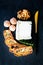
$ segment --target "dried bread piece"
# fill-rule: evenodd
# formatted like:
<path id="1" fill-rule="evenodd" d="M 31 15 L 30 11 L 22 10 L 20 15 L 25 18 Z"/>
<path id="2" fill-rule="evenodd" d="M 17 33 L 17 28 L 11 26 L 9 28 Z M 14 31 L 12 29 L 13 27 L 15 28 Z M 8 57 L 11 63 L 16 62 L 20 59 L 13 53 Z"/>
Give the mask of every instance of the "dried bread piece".
<path id="1" fill-rule="evenodd" d="M 23 46 L 25 47 L 22 47 L 18 48 L 20 47 L 16 48 L 12 48 L 14 49 L 9 48 L 9 51 L 14 53 L 15 56 L 25 56 L 33 53 L 33 49 L 32 46 Z"/>
<path id="2" fill-rule="evenodd" d="M 21 44 L 14 40 L 13 36 L 10 30 L 4 30 L 3 34 L 5 39 L 5 44 L 9 47 L 9 51 L 14 54 L 14 55 L 19 57 L 20 56 L 25 56 L 33 53 L 33 49 L 32 46 L 28 46 Z M 9 32 L 9 36 L 8 34 Z M 6 36 L 6 34 L 7 34 L 7 35 Z M 12 38 L 11 39 L 11 37 L 12 37 Z"/>
<path id="3" fill-rule="evenodd" d="M 10 30 L 4 30 L 3 34 L 5 39 L 9 38 L 14 39 L 12 34 Z"/>

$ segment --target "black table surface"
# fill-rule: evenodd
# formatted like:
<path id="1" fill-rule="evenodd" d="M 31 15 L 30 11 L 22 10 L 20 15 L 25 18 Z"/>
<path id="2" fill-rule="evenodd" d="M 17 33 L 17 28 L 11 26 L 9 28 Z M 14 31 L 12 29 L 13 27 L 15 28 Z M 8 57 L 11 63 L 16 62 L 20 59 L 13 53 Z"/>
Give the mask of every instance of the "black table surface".
<path id="1" fill-rule="evenodd" d="M 43 1 L 41 0 L 40 1 L 38 0 L 34 1 L 36 0 L 0 0 L 0 65 L 43 65 Z M 15 17 L 16 17 L 16 13 L 19 9 L 23 9 L 23 8 L 31 10 L 33 13 L 33 15 L 35 11 L 39 10 L 39 44 L 37 43 L 39 47 L 38 50 L 37 54 L 33 52 L 33 54 L 27 56 L 21 57 L 17 57 L 13 55 L 13 54 L 9 52 L 8 47 L 5 45 L 3 35 L 4 26 L 3 25 L 4 20 L 7 20 L 5 19 L 10 20 L 10 18 Z"/>

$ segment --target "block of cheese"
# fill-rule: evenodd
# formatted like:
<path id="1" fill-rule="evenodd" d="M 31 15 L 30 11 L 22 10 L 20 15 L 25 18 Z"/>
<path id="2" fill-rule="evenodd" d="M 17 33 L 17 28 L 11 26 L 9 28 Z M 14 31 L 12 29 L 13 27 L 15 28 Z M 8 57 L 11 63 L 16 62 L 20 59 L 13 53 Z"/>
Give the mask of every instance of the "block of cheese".
<path id="1" fill-rule="evenodd" d="M 28 39 L 32 39 L 31 33 L 32 31 L 32 21 L 22 21 L 18 20 L 17 22 L 16 29 L 16 38 L 17 40 Z"/>

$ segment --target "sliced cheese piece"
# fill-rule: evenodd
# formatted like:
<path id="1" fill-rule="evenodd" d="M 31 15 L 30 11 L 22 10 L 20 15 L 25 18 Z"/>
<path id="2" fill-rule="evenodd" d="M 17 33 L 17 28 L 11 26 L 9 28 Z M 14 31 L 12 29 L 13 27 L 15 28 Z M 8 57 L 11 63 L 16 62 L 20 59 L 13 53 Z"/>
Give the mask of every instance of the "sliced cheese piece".
<path id="1" fill-rule="evenodd" d="M 17 21 L 16 30 L 16 39 L 18 40 L 27 39 L 31 39 L 32 38 L 31 34 L 32 26 L 32 22 L 30 21 Z"/>

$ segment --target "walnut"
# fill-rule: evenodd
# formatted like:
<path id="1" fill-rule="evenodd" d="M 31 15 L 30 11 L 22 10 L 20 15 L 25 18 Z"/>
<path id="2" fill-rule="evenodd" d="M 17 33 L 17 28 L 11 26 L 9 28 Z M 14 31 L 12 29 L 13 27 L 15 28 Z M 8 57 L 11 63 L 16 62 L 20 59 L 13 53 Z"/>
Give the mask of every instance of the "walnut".
<path id="1" fill-rule="evenodd" d="M 17 18 L 24 20 L 26 20 L 30 18 L 30 12 L 28 10 L 24 9 L 17 12 Z"/>

